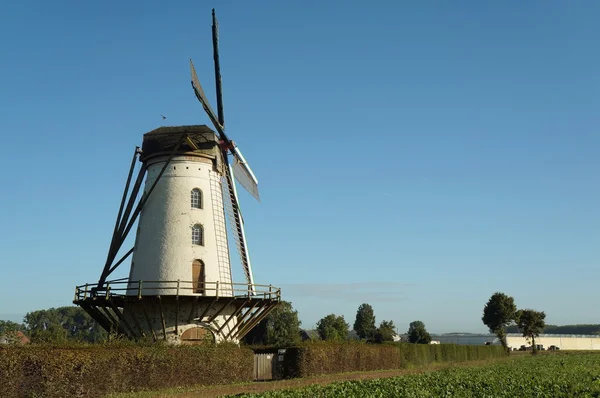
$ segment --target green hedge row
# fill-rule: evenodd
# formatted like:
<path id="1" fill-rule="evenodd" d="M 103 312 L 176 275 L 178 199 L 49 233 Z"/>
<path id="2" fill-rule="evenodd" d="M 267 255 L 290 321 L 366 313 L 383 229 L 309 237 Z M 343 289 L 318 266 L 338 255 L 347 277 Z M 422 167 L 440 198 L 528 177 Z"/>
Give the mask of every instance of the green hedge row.
<path id="1" fill-rule="evenodd" d="M 158 346 L 132 347 L 117 347 L 56 348 L 39 346 L 0 348 L 0 397 L 42 396 L 46 397 L 99 396 L 112 392 L 121 392 L 181 387 L 196 385 L 225 384 L 251 381 L 253 377 L 253 352 L 248 349 L 228 346 L 208 347 L 189 346 L 175 347 Z"/>
<path id="2" fill-rule="evenodd" d="M 399 344 L 384 344 L 380 345 L 359 343 L 312 343 L 301 347 L 288 349 L 286 356 L 286 377 L 304 377 L 325 374 L 360 371 L 385 370 L 405 368 L 411 366 L 420 366 L 436 362 L 459 362 L 473 360 L 481 360 L 506 356 L 505 352 L 501 346 L 469 346 L 446 344 L 441 345 Z"/>
<path id="3" fill-rule="evenodd" d="M 233 346 L 190 346 L 172 347 L 160 345 L 154 346 L 125 346 L 49 347 L 33 346 L 0 348 L 0 397 L 42 396 L 47 397 L 100 396 L 108 393 L 159 389 L 200 385 L 228 384 L 253 380 L 253 353 L 252 349 Z M 282 375 L 286 378 L 345 372 L 396 369 L 438 362 L 477 360 L 499 357 L 506 355 L 501 346 L 472 346 L 442 345 L 335 343 L 319 342 L 286 349 Z"/>

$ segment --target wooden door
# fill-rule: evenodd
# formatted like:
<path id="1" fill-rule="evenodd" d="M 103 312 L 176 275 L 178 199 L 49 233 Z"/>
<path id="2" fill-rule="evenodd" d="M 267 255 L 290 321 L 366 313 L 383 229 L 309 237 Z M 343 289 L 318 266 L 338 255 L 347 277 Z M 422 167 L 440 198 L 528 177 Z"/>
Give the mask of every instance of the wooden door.
<path id="1" fill-rule="evenodd" d="M 203 262 L 200 260 L 194 260 L 192 266 L 192 279 L 193 283 L 194 293 L 198 293 L 203 294 L 204 292 L 204 286 L 205 278 L 204 273 L 205 271 Z"/>
<path id="2" fill-rule="evenodd" d="M 181 335 L 180 340 L 183 344 L 211 344 L 215 342 L 214 334 L 209 330 L 201 327 L 193 327 L 188 329 Z"/>

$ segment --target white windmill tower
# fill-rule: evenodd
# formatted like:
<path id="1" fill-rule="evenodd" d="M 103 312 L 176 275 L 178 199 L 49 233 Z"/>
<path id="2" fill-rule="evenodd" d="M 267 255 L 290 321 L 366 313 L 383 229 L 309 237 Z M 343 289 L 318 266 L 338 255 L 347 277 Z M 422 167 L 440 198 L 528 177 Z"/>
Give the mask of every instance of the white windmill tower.
<path id="1" fill-rule="evenodd" d="M 177 343 L 198 343 L 206 340 L 237 342 L 270 312 L 280 301 L 280 290 L 269 285 L 254 285 L 247 243 L 235 185 L 234 178 L 258 200 L 257 180 L 237 147 L 225 134 L 218 49 L 218 28 L 213 9 L 213 45 L 217 94 L 218 116 L 212 111 L 190 61 L 193 89 L 216 129 L 216 133 L 205 125 L 162 127 L 144 134 L 142 146 L 135 149 L 106 262 L 98 283 L 77 286 L 74 302 L 82 307 L 107 330 L 134 338 L 149 338 Z M 226 220 L 228 216 L 247 282 L 234 284 L 232 277 Z M 133 253 L 128 279 L 111 280 L 106 278 Z M 135 246 L 115 262 L 123 244 L 139 215 Z M 142 162 L 137 177 L 131 186 L 136 160 Z M 233 165 L 227 160 L 230 153 L 233 159 Z M 145 177 L 143 193 L 139 195 Z"/>

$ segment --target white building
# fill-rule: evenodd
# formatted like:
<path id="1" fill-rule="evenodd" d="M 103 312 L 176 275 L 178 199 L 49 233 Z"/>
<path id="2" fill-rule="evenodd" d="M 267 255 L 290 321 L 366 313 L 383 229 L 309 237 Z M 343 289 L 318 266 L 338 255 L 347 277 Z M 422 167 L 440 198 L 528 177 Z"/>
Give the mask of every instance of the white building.
<path id="1" fill-rule="evenodd" d="M 536 345 L 542 345 L 546 350 L 551 346 L 555 346 L 562 350 L 600 350 L 600 335 L 575 335 L 553 334 L 542 334 L 535 339 Z M 433 339 L 438 341 L 442 344 L 475 345 L 484 345 L 487 343 L 494 345 L 501 345 L 499 340 L 494 334 L 460 334 L 450 334 L 432 335 Z M 507 341 L 508 345 L 511 349 L 516 350 L 523 346 L 529 347 L 532 343 L 520 334 L 511 333 L 507 335 Z"/>

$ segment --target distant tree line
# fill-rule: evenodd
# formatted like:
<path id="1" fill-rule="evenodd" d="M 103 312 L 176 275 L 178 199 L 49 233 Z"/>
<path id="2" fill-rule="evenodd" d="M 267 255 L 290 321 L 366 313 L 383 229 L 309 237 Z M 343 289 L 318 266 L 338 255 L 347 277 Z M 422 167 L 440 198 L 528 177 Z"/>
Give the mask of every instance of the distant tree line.
<path id="1" fill-rule="evenodd" d="M 108 336 L 107 332 L 81 308 L 76 306 L 67 306 L 63 307 L 34 311 L 27 313 L 24 318 L 23 324 L 7 321 L 0 321 L 0 336 L 12 337 L 18 331 L 20 331 L 29 337 L 32 343 L 57 343 L 71 341 L 94 343 L 100 342 L 106 340 Z"/>
<path id="2" fill-rule="evenodd" d="M 358 307 L 352 329 L 343 316 L 332 313 L 325 316 L 317 322 L 315 332 L 312 336 L 306 331 L 302 330 L 297 311 L 293 309 L 291 302 L 283 302 L 246 335 L 243 342 L 250 345 L 265 345 L 292 346 L 299 343 L 303 339 L 343 342 L 350 339 L 350 332 L 354 332 L 358 339 L 375 344 L 398 340 L 396 328 L 392 320 L 383 320 L 377 325 L 376 318 L 373 308 L 369 303 L 363 303 Z M 432 340 L 422 321 L 416 321 L 411 323 L 407 333 L 409 342 L 427 344 Z"/>
<path id="3" fill-rule="evenodd" d="M 397 329 L 392 320 L 383 320 L 377 325 L 374 309 L 369 303 L 363 303 L 358 307 L 352 329 L 342 315 L 328 314 L 317 322 L 315 331 L 302 331 L 298 313 L 289 302 L 283 301 L 266 317 L 244 337 L 242 343 L 251 345 L 292 346 L 303 340 L 347 341 L 353 333 L 357 338 L 369 343 L 380 343 L 398 341 Z M 108 339 L 108 333 L 82 309 L 76 305 L 29 312 L 25 316 L 22 324 L 0 320 L 0 337 L 9 342 L 19 330 L 30 338 L 32 343 L 77 341 L 91 343 L 98 343 Z M 484 307 L 482 320 L 492 333 L 498 336 L 502 344 L 508 350 L 505 334 L 519 332 L 532 341 L 532 345 L 535 351 L 535 338 L 542 333 L 571 334 L 600 334 L 600 325 L 569 325 L 565 326 L 545 325 L 545 313 L 529 309 L 517 309 L 513 298 L 503 293 L 497 292 L 492 295 Z M 408 343 L 429 344 L 432 339 L 423 322 L 416 320 L 410 323 L 406 333 Z"/>

